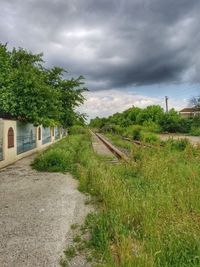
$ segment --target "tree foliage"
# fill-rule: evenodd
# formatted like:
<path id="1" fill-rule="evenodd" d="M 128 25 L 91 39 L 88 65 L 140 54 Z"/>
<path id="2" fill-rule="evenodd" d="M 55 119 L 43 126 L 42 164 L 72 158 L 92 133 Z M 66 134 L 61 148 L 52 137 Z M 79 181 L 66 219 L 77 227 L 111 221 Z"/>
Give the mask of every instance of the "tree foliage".
<path id="1" fill-rule="evenodd" d="M 65 126 L 72 125 L 75 121 L 81 123 L 84 121 L 84 115 L 77 113 L 76 108 L 84 102 L 83 92 L 87 90 L 84 86 L 83 77 L 81 76 L 77 78 L 65 79 L 64 74 L 67 72 L 62 68 L 58 67 L 54 67 L 50 69 L 44 68 L 43 54 L 33 54 L 21 48 L 10 51 L 8 50 L 6 45 L 0 44 L 0 113 L 25 122 L 30 122 L 36 125 L 41 124 L 48 126 L 50 125 L 61 124 Z"/>
<path id="2" fill-rule="evenodd" d="M 189 132 L 192 126 L 200 125 L 197 116 L 194 118 L 183 119 L 178 112 L 172 109 L 166 114 L 163 109 L 158 105 L 153 105 L 147 107 L 143 109 L 137 107 L 133 107 L 128 109 L 121 113 L 116 113 L 111 116 L 107 118 L 100 118 L 98 117 L 90 121 L 90 126 L 95 128 L 106 129 L 113 129 L 113 124 L 124 128 L 128 127 L 132 125 L 140 125 L 145 127 L 148 131 L 153 132 L 165 131 L 170 132 L 180 132 L 185 133 Z"/>

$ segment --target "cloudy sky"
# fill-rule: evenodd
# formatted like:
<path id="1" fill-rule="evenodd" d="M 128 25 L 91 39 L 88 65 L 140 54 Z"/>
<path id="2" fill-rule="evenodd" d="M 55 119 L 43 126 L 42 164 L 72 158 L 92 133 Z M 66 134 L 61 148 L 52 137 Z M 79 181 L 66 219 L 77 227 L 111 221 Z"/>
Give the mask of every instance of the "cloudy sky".
<path id="1" fill-rule="evenodd" d="M 25 0 L 0 0 L 0 43 L 8 42 L 9 47 L 23 47 L 35 53 L 43 52 L 47 66 L 60 65 L 68 70 L 70 75 L 77 76 L 81 74 L 85 77 L 87 86 L 90 91 L 86 95 L 87 100 L 81 111 L 88 113 L 90 117 L 107 115 L 117 111 L 121 111 L 133 105 L 143 107 L 153 104 L 159 104 L 164 106 L 164 96 L 169 95 L 169 106 L 178 109 L 188 105 L 188 101 L 191 97 L 200 93 L 200 52 L 199 48 L 200 40 L 200 0 L 194 0 Z"/>

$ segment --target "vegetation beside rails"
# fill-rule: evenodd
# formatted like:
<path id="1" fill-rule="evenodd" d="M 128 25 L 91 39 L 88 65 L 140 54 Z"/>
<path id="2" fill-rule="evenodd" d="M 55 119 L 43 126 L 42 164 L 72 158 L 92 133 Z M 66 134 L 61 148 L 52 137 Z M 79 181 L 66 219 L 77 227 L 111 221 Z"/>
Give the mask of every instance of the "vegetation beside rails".
<path id="1" fill-rule="evenodd" d="M 109 133 L 104 133 L 104 136 L 110 141 L 111 141 L 112 144 L 119 148 L 123 150 L 125 150 L 129 152 L 131 152 L 133 145 L 130 141 L 126 140 L 123 140 L 121 136 L 115 134 Z"/>
<path id="2" fill-rule="evenodd" d="M 158 138 L 159 137 L 154 138 L 154 134 L 151 135 L 151 133 L 147 133 L 148 138 L 142 139 L 143 140 L 139 143 L 145 147 L 153 148 L 160 147 L 168 147 L 168 149 L 176 150 L 181 151 L 186 150 L 184 149 L 188 146 L 190 146 L 190 142 L 186 138 L 184 139 L 180 139 L 174 140 L 173 138 L 169 138 L 167 141 L 163 141 Z M 104 134 L 113 144 L 114 145 L 120 149 L 128 151 L 130 153 L 132 150 L 134 146 L 133 143 L 134 143 L 134 139 L 132 143 L 132 141 L 127 140 L 119 135 L 110 133 L 104 133 Z"/>
<path id="3" fill-rule="evenodd" d="M 104 264 L 98 266 L 110 267 L 114 266 L 127 267 L 195 267 L 200 266 L 200 227 L 199 223 L 200 217 L 200 150 L 194 148 L 188 144 L 182 149 L 170 145 L 163 148 L 156 147 L 152 149 L 146 149 L 142 147 L 132 146 L 132 157 L 129 164 L 122 163 L 113 165 L 101 160 L 93 151 L 89 134 L 74 134 L 47 150 L 36 159 L 33 165 L 37 170 L 62 171 L 71 171 L 80 181 L 79 189 L 84 192 L 88 192 L 98 199 L 100 208 L 97 214 L 90 214 L 86 221 L 91 233 L 90 245 L 97 251 Z M 54 152 L 57 160 L 52 161 Z"/>
<path id="4" fill-rule="evenodd" d="M 97 117 L 90 120 L 90 127 L 98 129 L 104 132 L 109 132 L 121 134 L 125 134 L 131 130 L 132 126 L 136 125 L 144 131 L 158 133 L 166 132 L 175 133 L 183 133 L 198 136 L 200 135 L 200 115 L 195 115 L 194 117 L 186 118 L 182 118 L 178 112 L 173 109 L 166 113 L 159 105 L 153 105 L 147 107 L 143 109 L 136 107 L 132 107 L 126 110 L 121 113 L 118 112 L 106 118 L 101 118 Z M 200 107 L 200 97 L 194 98 L 194 105 L 198 110 Z"/>

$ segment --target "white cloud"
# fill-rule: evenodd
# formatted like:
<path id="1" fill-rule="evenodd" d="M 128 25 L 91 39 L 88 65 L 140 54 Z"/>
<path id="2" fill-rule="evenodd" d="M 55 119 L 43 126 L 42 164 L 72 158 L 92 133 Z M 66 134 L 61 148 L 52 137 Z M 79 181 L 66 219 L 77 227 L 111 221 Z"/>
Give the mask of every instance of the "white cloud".
<path id="1" fill-rule="evenodd" d="M 133 106 L 139 107 L 143 108 L 150 105 L 160 105 L 165 108 L 165 100 L 159 97 L 157 98 L 138 94 L 131 91 L 121 91 L 112 89 L 114 90 L 108 90 L 89 92 L 85 93 L 86 100 L 83 106 L 79 107 L 79 111 L 88 114 L 89 118 L 93 118 L 97 116 L 102 117 L 108 116 L 114 114 L 112 113 L 121 112 Z M 178 100 L 170 98 L 169 103 L 169 108 L 174 108 L 178 110 L 188 105 L 187 99 Z"/>

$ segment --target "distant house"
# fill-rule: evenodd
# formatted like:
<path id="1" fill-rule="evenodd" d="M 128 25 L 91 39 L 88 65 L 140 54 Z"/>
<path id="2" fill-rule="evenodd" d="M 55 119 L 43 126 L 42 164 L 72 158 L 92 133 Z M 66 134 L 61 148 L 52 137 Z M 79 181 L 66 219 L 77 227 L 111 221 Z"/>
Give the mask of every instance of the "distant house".
<path id="1" fill-rule="evenodd" d="M 196 108 L 195 107 L 191 108 L 185 108 L 183 109 L 179 112 L 182 117 L 184 118 L 188 118 L 193 117 L 197 115 L 200 115 L 200 108 Z"/>

